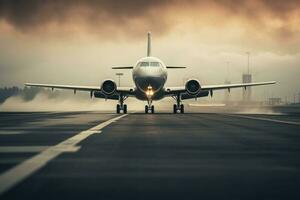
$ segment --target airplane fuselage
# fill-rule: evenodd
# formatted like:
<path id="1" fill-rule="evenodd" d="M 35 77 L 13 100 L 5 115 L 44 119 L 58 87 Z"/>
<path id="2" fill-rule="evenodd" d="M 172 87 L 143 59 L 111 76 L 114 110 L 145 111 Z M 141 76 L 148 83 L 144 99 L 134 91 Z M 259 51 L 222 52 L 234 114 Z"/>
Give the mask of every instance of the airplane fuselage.
<path id="1" fill-rule="evenodd" d="M 134 84 L 135 82 L 136 90 L 136 97 L 141 100 L 158 100 L 163 98 L 164 96 L 164 86 L 167 80 L 167 69 L 165 64 L 159 59 L 155 57 L 144 57 L 137 61 L 137 62 L 134 66 L 132 73 Z"/>

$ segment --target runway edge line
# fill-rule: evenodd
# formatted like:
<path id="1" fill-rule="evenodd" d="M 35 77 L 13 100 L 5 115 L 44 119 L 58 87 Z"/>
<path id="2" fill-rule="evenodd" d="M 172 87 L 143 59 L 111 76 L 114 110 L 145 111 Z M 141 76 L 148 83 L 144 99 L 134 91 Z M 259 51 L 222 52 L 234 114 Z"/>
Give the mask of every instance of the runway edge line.
<path id="1" fill-rule="evenodd" d="M 53 146 L 30 158 L 10 169 L 0 175 L 0 195 L 1 195 L 25 179 L 44 166 L 49 162 L 61 154 L 65 152 L 76 152 L 81 148 L 78 146 L 74 146 L 91 135 L 101 133 L 101 129 L 122 118 L 128 114 L 123 114 L 123 115 L 110 119 L 106 121 L 87 130 L 81 132 L 65 140 L 58 144 Z"/>
<path id="2" fill-rule="evenodd" d="M 265 118 L 261 117 L 257 117 L 245 116 L 238 114 L 222 114 L 220 115 L 235 117 L 249 119 L 258 120 L 272 122 L 284 124 L 293 125 L 298 125 L 299 127 L 300 123 L 298 122 L 286 121 L 274 119 Z"/>

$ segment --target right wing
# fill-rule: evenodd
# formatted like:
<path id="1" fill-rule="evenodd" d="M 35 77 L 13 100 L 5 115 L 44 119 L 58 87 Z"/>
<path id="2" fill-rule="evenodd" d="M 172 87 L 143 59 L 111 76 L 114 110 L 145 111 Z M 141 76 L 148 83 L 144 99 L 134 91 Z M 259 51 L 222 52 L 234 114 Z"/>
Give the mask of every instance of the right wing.
<path id="1" fill-rule="evenodd" d="M 54 89 L 60 89 L 73 90 L 75 94 L 77 90 L 78 91 L 89 91 L 92 97 L 93 93 L 95 97 L 99 98 L 103 98 L 117 100 L 119 99 L 119 95 L 121 94 L 125 96 L 131 96 L 135 95 L 135 89 L 132 87 L 117 87 L 116 92 L 116 93 L 110 96 L 107 96 L 103 93 L 102 92 L 100 86 L 83 86 L 69 85 L 65 85 L 47 84 L 29 83 L 25 83 L 25 86 L 37 87 L 50 88 L 53 90 Z"/>
<path id="2" fill-rule="evenodd" d="M 97 91 L 102 89 L 98 86 L 84 86 L 68 85 L 63 85 L 49 84 L 45 84 L 29 83 L 25 83 L 25 87 L 26 86 L 41 87 L 54 89 L 65 89 L 72 90 L 77 91 L 75 90 L 88 91 Z"/>

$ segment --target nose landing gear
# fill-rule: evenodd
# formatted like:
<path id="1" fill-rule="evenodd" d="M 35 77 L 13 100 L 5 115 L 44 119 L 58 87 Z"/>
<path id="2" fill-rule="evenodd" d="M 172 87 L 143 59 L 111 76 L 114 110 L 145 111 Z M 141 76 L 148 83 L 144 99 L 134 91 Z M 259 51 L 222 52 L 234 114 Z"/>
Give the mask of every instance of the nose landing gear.
<path id="1" fill-rule="evenodd" d="M 148 101 L 148 105 L 145 105 L 145 112 L 146 114 L 150 112 L 153 114 L 154 114 L 155 110 L 154 109 L 154 105 L 150 105 L 152 104 L 152 101 Z"/>

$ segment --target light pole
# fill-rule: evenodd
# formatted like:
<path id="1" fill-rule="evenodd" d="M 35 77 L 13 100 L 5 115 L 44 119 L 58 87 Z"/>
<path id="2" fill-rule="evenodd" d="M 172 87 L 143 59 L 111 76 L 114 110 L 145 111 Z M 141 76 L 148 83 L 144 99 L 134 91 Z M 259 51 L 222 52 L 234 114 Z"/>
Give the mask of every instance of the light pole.
<path id="1" fill-rule="evenodd" d="M 247 70 L 247 74 L 251 73 L 250 72 L 250 63 L 249 59 L 250 55 L 250 52 L 246 52 L 246 53 L 248 57 L 248 61 Z"/>
<path id="2" fill-rule="evenodd" d="M 122 73 L 117 73 L 114 75 L 118 76 L 118 85 L 120 88 L 120 77 L 124 74 Z"/>

